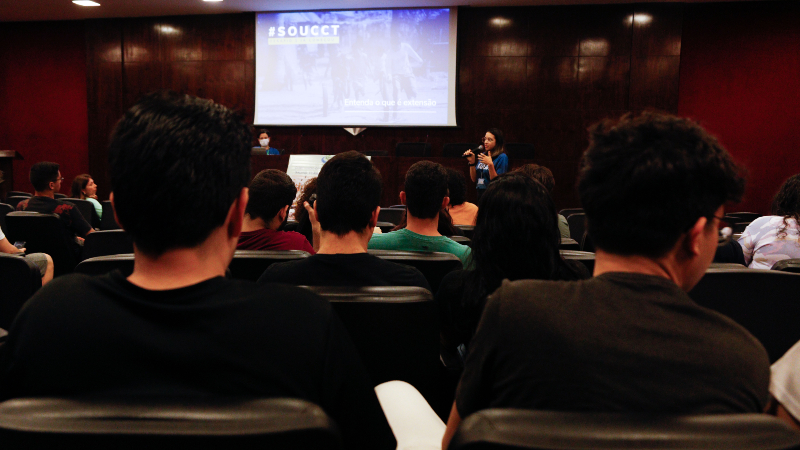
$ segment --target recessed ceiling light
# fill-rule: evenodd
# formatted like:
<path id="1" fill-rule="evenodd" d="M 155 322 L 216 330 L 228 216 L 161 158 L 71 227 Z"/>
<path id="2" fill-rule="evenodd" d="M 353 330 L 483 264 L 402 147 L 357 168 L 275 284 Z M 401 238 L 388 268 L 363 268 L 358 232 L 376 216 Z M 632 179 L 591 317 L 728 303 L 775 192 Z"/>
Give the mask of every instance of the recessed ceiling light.
<path id="1" fill-rule="evenodd" d="M 87 0 L 73 0 L 73 4 L 74 3 L 81 6 L 100 6 L 100 4 L 93 1 Z"/>
<path id="2" fill-rule="evenodd" d="M 205 2 L 221 2 L 224 0 L 202 0 Z"/>

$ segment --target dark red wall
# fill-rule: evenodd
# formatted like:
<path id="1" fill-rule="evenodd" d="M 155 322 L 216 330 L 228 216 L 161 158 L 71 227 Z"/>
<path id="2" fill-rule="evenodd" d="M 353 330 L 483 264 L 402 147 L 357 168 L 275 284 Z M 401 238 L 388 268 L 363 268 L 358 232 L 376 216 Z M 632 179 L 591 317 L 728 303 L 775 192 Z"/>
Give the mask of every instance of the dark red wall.
<path id="1" fill-rule="evenodd" d="M 800 172 L 800 1 L 779 2 L 698 4 L 685 6 L 682 56 L 681 54 L 679 114 L 696 118 L 709 130 L 714 133 L 732 154 L 749 172 L 748 185 L 744 201 L 733 209 L 768 213 L 771 198 L 787 177 Z"/>
<path id="2" fill-rule="evenodd" d="M 31 164 L 39 161 L 50 160 L 60 163 L 62 175 L 66 178 L 62 191 L 67 194 L 72 177 L 88 171 L 86 74 L 84 23 L 69 22 L 0 23 L 0 149 L 17 150 L 25 159 L 21 161 L 14 161 L 14 190 L 33 191 L 28 175 Z"/>

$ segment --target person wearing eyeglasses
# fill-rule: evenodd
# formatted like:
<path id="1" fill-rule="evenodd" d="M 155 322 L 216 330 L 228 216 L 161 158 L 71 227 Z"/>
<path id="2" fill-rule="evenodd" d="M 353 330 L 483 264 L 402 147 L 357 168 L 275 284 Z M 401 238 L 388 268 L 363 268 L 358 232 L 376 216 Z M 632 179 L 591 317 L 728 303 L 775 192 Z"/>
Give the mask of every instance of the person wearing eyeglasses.
<path id="1" fill-rule="evenodd" d="M 52 162 L 40 162 L 33 165 L 30 170 L 30 180 L 35 192 L 33 197 L 18 203 L 16 210 L 21 211 L 30 211 L 48 214 L 53 213 L 58 215 L 63 226 L 62 230 L 67 241 L 73 243 L 72 248 L 74 253 L 79 256 L 84 239 L 93 229 L 77 208 L 71 203 L 55 199 L 53 195 L 61 190 L 63 178 L 59 169 L 59 164 Z"/>
<path id="2" fill-rule="evenodd" d="M 477 194 L 477 199 L 479 200 L 491 181 L 498 176 L 508 171 L 509 162 L 508 157 L 504 150 L 504 136 L 502 131 L 497 128 L 490 128 L 482 139 L 482 145 L 476 151 L 480 152 L 476 155 L 472 150 L 468 150 L 462 155 L 467 159 L 470 169 L 470 176 L 473 182 L 476 182 Z M 479 151 L 484 149 L 486 153 Z"/>

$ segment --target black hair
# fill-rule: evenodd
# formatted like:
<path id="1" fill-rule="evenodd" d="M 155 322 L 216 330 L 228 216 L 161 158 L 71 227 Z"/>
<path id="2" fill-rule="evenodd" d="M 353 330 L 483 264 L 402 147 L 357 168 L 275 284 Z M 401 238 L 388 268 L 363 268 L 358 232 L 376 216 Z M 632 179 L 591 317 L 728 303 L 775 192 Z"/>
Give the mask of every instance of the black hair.
<path id="1" fill-rule="evenodd" d="M 245 213 L 249 215 L 252 219 L 260 218 L 267 222 L 273 219 L 278 212 L 286 206 L 291 205 L 295 198 L 297 191 L 295 184 L 287 174 L 279 170 L 273 169 L 267 169 L 258 173 L 249 184 L 249 198 Z"/>
<path id="2" fill-rule="evenodd" d="M 772 207 L 772 214 L 778 216 L 783 216 L 783 225 L 778 231 L 778 235 L 785 237 L 788 226 L 788 219 L 794 219 L 797 226 L 800 226 L 800 174 L 796 174 L 787 179 L 776 194 L 773 200 Z"/>
<path id="3" fill-rule="evenodd" d="M 30 181 L 36 191 L 41 192 L 45 191 L 49 189 L 49 183 L 57 181 L 60 166 L 56 162 L 37 162 L 31 167 L 29 177 L 30 177 Z"/>
<path id="4" fill-rule="evenodd" d="M 448 179 L 448 195 L 450 199 L 450 206 L 457 206 L 463 204 L 466 200 L 466 178 L 463 172 L 453 168 L 446 168 Z"/>
<path id="5" fill-rule="evenodd" d="M 298 222 L 297 231 L 305 236 L 309 242 L 313 245 L 313 232 L 311 223 L 307 211 L 304 206 L 304 202 L 310 202 L 311 196 L 316 194 L 317 186 L 317 178 L 314 177 L 306 181 L 301 190 L 301 193 L 295 205 L 295 220 Z"/>
<path id="6" fill-rule="evenodd" d="M 125 113 L 113 131 L 109 148 L 110 181 L 115 203 L 115 210 L 123 227 L 132 237 L 139 250 L 157 256 L 170 249 L 193 247 L 203 242 L 213 230 L 223 224 L 233 203 L 250 178 L 249 168 L 251 129 L 238 114 L 215 102 L 170 92 L 158 92 L 147 96 Z"/>
<path id="7" fill-rule="evenodd" d="M 93 177 L 89 174 L 80 174 L 74 178 L 71 187 L 71 198 L 80 199 L 84 198 L 82 190 L 85 189 L 89 181 Z"/>
<path id="8" fill-rule="evenodd" d="M 587 218 L 588 232 L 596 248 L 615 254 L 654 257 L 662 256 L 674 246 L 680 236 L 691 228 L 701 216 L 711 218 L 719 207 L 726 203 L 739 201 L 744 191 L 744 179 L 740 174 L 741 170 L 718 141 L 692 120 L 654 112 L 645 112 L 638 116 L 625 115 L 619 121 L 605 120 L 590 127 L 590 145 L 582 157 L 577 185 L 580 197 Z"/>
<path id="9" fill-rule="evenodd" d="M 495 146 L 492 151 L 490 157 L 494 158 L 503 153 L 504 153 L 504 133 L 498 128 L 488 128 L 487 132 L 492 134 L 495 138 Z"/>
<path id="10" fill-rule="evenodd" d="M 442 165 L 429 161 L 420 161 L 413 164 L 407 171 L 404 184 L 404 190 L 406 197 L 407 213 L 414 217 L 422 219 L 432 219 L 438 214 L 441 208 L 443 199 L 447 196 L 448 186 L 448 174 Z"/>
<path id="11" fill-rule="evenodd" d="M 555 185 L 555 181 L 551 170 L 546 167 L 535 164 L 526 164 L 514 170 L 514 171 L 526 175 L 543 184 L 551 195 Z"/>
<path id="12" fill-rule="evenodd" d="M 323 230 L 343 236 L 352 231 L 361 232 L 367 228 L 372 214 L 379 205 L 382 188 L 382 181 L 379 172 L 363 154 L 355 151 L 349 151 L 336 155 L 324 164 L 317 177 L 317 207 L 318 219 Z"/>
<path id="13" fill-rule="evenodd" d="M 267 134 L 268 139 L 270 137 L 270 133 L 268 129 L 260 129 L 258 132 L 257 138 L 258 136 L 259 138 L 261 134 Z"/>

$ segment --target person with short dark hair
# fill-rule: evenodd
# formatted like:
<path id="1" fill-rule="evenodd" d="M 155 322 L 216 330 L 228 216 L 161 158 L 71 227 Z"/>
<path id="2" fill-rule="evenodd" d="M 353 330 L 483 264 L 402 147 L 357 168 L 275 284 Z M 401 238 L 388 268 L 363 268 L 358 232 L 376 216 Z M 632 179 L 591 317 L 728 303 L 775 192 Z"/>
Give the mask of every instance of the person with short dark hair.
<path id="1" fill-rule="evenodd" d="M 745 263 L 749 268 L 764 269 L 771 269 L 776 262 L 785 259 L 800 258 L 800 174 L 796 174 L 785 181 L 775 196 L 772 203 L 772 215 L 758 218 L 748 225 L 738 240 L 740 244 Z"/>
<path id="2" fill-rule="evenodd" d="M 550 195 L 552 196 L 552 192 L 555 186 L 555 181 L 552 172 L 546 167 L 535 164 L 526 164 L 521 167 L 514 170 L 514 172 L 518 172 L 528 176 L 544 185 Z M 560 214 L 557 214 L 560 237 L 567 239 L 571 237 L 568 223 L 566 218 Z"/>
<path id="3" fill-rule="evenodd" d="M 470 248 L 440 234 L 438 228 L 440 210 L 447 207 L 449 203 L 448 190 L 448 176 L 446 170 L 440 164 L 429 161 L 419 161 L 411 166 L 405 175 L 404 190 L 399 193 L 401 202 L 407 206 L 407 223 L 406 228 L 379 235 L 374 235 L 369 242 L 369 249 L 440 252 L 452 253 L 460 259 L 464 267 L 470 266 Z"/>
<path id="4" fill-rule="evenodd" d="M 466 201 L 466 180 L 463 172 L 452 168 L 447 168 L 448 180 L 448 189 L 450 201 L 447 210 L 452 219 L 452 223 L 456 225 L 474 225 L 478 211 L 477 205 Z"/>
<path id="5" fill-rule="evenodd" d="M 242 231 L 236 249 L 249 250 L 301 250 L 313 254 L 314 250 L 307 239 L 302 234 L 292 231 L 277 231 L 286 221 L 289 209 L 296 196 L 296 186 L 289 176 L 284 172 L 274 169 L 267 169 L 258 173 L 249 184 L 249 199 L 245 213 Z"/>
<path id="6" fill-rule="evenodd" d="M 90 202 L 93 206 L 98 218 L 102 219 L 102 205 L 97 199 L 97 186 L 90 174 L 80 174 L 74 178 L 71 188 L 71 198 L 86 200 Z"/>
<path id="7" fill-rule="evenodd" d="M 316 200 L 312 205 L 305 201 L 303 205 L 314 230 L 315 245 L 318 249 L 317 254 L 307 258 L 271 265 L 259 279 L 259 283 L 276 282 L 299 285 L 330 286 L 418 286 L 430 290 L 429 284 L 420 271 L 415 268 L 387 261 L 367 253 L 367 246 L 377 222 L 382 186 L 380 174 L 365 156 L 355 151 L 349 151 L 336 155 L 324 164 L 316 179 Z"/>
<path id="8" fill-rule="evenodd" d="M 183 95 L 160 93 L 147 96 L 123 115 L 112 135 L 109 150 L 111 197 L 119 223 L 133 239 L 135 259 L 133 273 L 126 277 L 117 271 L 96 278 L 74 273 L 57 279 L 35 293 L 17 317 L 0 352 L 0 398 L 84 395 L 274 397 L 300 398 L 320 405 L 341 429 L 345 448 L 394 449 L 396 444 L 365 369 L 344 328 L 326 300 L 306 290 L 284 285 L 259 286 L 252 282 L 225 278 L 226 269 L 232 260 L 247 205 L 251 130 L 236 113 L 211 101 Z"/>
<path id="9" fill-rule="evenodd" d="M 259 146 L 254 148 L 254 154 L 257 149 L 258 154 L 271 155 L 280 155 L 281 151 L 278 149 L 270 147 L 270 134 L 269 130 L 265 129 L 261 129 L 259 132 L 258 139 Z"/>
<path id="10" fill-rule="evenodd" d="M 735 163 L 716 139 L 690 120 L 650 112 L 634 117 L 626 114 L 620 121 L 605 120 L 590 128 L 590 144 L 582 159 L 577 188 L 587 216 L 588 231 L 597 249 L 593 279 L 569 282 L 529 280 L 505 282 L 489 297 L 471 345 L 443 442 L 445 449 L 463 417 L 485 408 L 519 408 L 557 410 L 683 414 L 763 412 L 768 400 L 769 360 L 765 349 L 751 334 L 725 316 L 697 305 L 686 293 L 701 279 L 713 258 L 720 239 L 718 225 L 726 203 L 740 200 L 745 183 Z"/>
<path id="11" fill-rule="evenodd" d="M 467 158 L 472 181 L 476 183 L 478 202 L 491 181 L 498 176 L 508 171 L 509 161 L 504 146 L 504 134 L 499 128 L 489 128 L 482 139 L 482 148 L 486 153 L 480 153 L 476 156 L 472 150 L 467 150 L 463 156 Z"/>
<path id="12" fill-rule="evenodd" d="M 47 214 L 55 213 L 59 216 L 65 240 L 70 243 L 72 249 L 76 256 L 80 255 L 83 240 L 86 235 L 94 231 L 91 226 L 76 207 L 71 203 L 55 199 L 54 193 L 60 191 L 63 179 L 57 163 L 51 162 L 40 162 L 33 165 L 30 170 L 30 180 L 34 187 L 35 192 L 33 197 L 20 202 L 15 208 L 19 211 L 29 211 Z"/>

